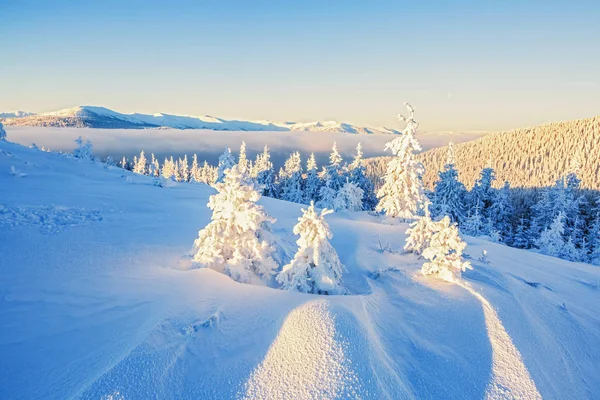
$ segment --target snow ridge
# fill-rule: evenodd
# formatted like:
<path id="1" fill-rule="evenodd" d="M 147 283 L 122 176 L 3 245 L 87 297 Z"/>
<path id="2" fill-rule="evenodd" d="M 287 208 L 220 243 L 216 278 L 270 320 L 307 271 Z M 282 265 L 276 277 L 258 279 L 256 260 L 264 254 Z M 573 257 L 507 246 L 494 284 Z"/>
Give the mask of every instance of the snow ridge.
<path id="1" fill-rule="evenodd" d="M 161 113 L 150 114 L 132 113 L 120 113 L 104 107 L 92 106 L 78 106 L 70 108 L 37 115 L 29 113 L 22 113 L 18 115 L 14 113 L 0 114 L 0 118 L 4 118 L 3 123 L 8 126 L 39 126 L 62 127 L 83 127 L 113 129 L 129 129 L 158 128 L 165 127 L 179 129 L 202 129 L 224 131 L 308 131 L 338 133 L 365 134 L 397 134 L 401 132 L 388 128 L 377 128 L 361 127 L 346 123 L 334 121 L 317 121 L 304 123 L 288 122 L 228 120 L 207 115 L 197 116 L 184 116 Z"/>
<path id="2" fill-rule="evenodd" d="M 326 301 L 318 300 L 304 304 L 290 313 L 262 363 L 254 370 L 245 386 L 245 394 L 240 396 L 245 399 L 315 399 L 360 398 L 360 384 L 357 376 L 353 371 L 344 351 L 344 345 L 336 340 L 335 322 Z"/>
<path id="3" fill-rule="evenodd" d="M 486 390 L 486 399 L 494 400 L 497 399 L 540 399 L 542 398 L 523 361 L 520 353 L 513 343 L 511 338 L 504 328 L 500 319 L 488 300 L 475 290 L 466 282 L 457 281 L 457 283 L 471 293 L 481 302 L 484 312 L 485 322 L 489 337 L 492 350 L 492 376 L 490 381 Z"/>

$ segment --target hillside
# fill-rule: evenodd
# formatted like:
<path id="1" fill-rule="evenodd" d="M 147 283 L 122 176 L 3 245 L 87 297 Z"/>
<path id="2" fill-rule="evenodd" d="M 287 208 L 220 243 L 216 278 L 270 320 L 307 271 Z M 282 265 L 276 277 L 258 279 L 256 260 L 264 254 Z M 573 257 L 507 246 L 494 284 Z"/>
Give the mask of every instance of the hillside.
<path id="1" fill-rule="evenodd" d="M 455 158 L 460 180 L 468 187 L 472 186 L 482 168 L 491 165 L 495 170 L 497 178 L 496 186 L 501 186 L 506 179 L 515 187 L 540 187 L 553 185 L 556 179 L 567 174 L 571 169 L 575 159 L 579 164 L 578 175 L 582 181 L 582 188 L 600 189 L 600 116 L 586 119 L 553 123 L 506 132 L 491 134 L 470 142 L 455 145 Z M 447 158 L 447 148 L 441 147 L 429 150 L 419 155 L 426 169 L 424 180 L 425 186 L 431 189 L 437 178 L 437 172 L 443 168 Z M 376 180 L 385 173 L 388 157 L 378 157 L 366 161 L 369 176 Z"/>
<path id="2" fill-rule="evenodd" d="M 0 399 L 273 398 L 285 392 L 290 398 L 522 398 L 600 398 L 598 356 L 600 309 L 597 301 L 600 273 L 597 267 L 564 261 L 467 237 L 474 270 L 466 272 L 460 285 L 447 284 L 418 274 L 423 261 L 401 251 L 406 225 L 383 225 L 378 217 L 362 213 L 336 213 L 326 216 L 334 236 L 331 242 L 346 267 L 343 282 L 351 296 L 320 296 L 288 292 L 275 288 L 240 284 L 210 269 L 189 269 L 188 252 L 198 232 L 211 218 L 205 203 L 214 190 L 202 184 L 177 184 L 155 187 L 152 178 L 55 153 L 47 153 L 0 140 L 0 185 L 3 189 L 0 207 L 0 369 Z M 278 263 L 288 262 L 296 245 L 292 229 L 300 213 L 300 205 L 264 198 L 259 202 L 277 219 L 273 232 L 279 239 Z M 476 260 L 483 249 L 487 249 L 490 265 Z M 391 251 L 380 252 L 378 240 L 390 243 Z"/>
<path id="3" fill-rule="evenodd" d="M 303 123 L 290 122 L 228 120 L 209 116 L 181 116 L 161 113 L 153 114 L 144 114 L 136 113 L 126 114 L 117 112 L 104 107 L 86 106 L 78 106 L 71 108 L 43 114 L 27 115 L 18 115 L 6 114 L 3 124 L 7 126 L 65 127 L 88 128 L 121 129 L 165 128 L 186 129 L 202 129 L 222 131 L 305 131 L 358 134 L 399 134 L 395 129 L 363 127 L 341 122 L 331 121 L 319 121 Z"/>

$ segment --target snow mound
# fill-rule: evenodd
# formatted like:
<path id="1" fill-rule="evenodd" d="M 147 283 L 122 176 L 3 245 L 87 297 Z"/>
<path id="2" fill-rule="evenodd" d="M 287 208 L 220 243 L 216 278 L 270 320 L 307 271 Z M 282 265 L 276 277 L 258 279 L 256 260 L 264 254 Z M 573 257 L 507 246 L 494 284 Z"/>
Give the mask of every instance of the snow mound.
<path id="1" fill-rule="evenodd" d="M 343 343 L 336 340 L 335 322 L 326 301 L 312 301 L 297 308 L 290 313 L 262 363 L 257 367 L 246 384 L 244 399 L 280 399 L 284 393 L 286 398 L 295 399 L 314 399 L 359 398 L 360 387 L 358 378 L 352 369 L 350 361 L 346 357 Z"/>

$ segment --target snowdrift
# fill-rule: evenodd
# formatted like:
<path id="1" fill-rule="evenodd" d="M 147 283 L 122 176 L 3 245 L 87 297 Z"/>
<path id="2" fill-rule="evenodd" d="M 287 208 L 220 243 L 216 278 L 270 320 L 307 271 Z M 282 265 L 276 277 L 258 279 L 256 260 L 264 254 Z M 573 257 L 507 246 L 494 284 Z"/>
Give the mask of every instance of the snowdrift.
<path id="1" fill-rule="evenodd" d="M 600 304 L 600 270 L 592 265 L 573 263 L 472 238 L 466 238 L 474 269 L 463 274 L 464 282 L 457 286 L 419 275 L 422 260 L 401 251 L 407 225 L 383 225 L 378 218 L 366 214 L 341 212 L 326 216 L 334 236 L 331 241 L 345 266 L 344 283 L 351 296 L 317 296 L 237 283 L 209 269 L 189 270 L 187 255 L 198 231 L 209 222 L 210 210 L 205 206 L 214 189 L 203 185 L 179 184 L 164 188 L 153 186 L 152 179 L 122 170 L 0 141 L 0 399 L 295 398 L 401 398 L 600 398 Z M 281 238 L 281 258 L 291 257 L 295 248 L 292 229 L 300 213 L 300 205 L 264 198 L 260 202 L 277 220 L 272 231 Z M 476 261 L 483 249 L 487 250 L 490 264 Z M 379 241 L 390 244 L 390 250 L 380 251 Z"/>

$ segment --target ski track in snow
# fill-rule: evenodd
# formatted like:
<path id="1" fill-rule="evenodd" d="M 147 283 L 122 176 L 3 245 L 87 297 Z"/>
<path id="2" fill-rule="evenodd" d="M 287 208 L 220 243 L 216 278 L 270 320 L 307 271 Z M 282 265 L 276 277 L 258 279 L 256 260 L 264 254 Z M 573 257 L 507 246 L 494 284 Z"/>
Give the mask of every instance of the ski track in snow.
<path id="1" fill-rule="evenodd" d="M 245 393 L 238 397 L 246 399 L 314 399 L 361 398 L 358 378 L 351 368 L 350 361 L 346 358 L 344 349 L 345 345 L 336 338 L 335 320 L 331 313 L 327 301 L 317 300 L 300 306 L 290 313 L 262 363 L 254 370 L 245 386 Z"/>
<path id="2" fill-rule="evenodd" d="M 523 361 L 520 353 L 513 343 L 511 338 L 504 328 L 502 323 L 496 312 L 487 299 L 486 299 L 467 283 L 458 281 L 457 283 L 468 291 L 480 301 L 483 308 L 486 326 L 492 350 L 492 376 L 489 384 L 486 390 L 486 399 L 540 399 L 542 398 Z"/>

